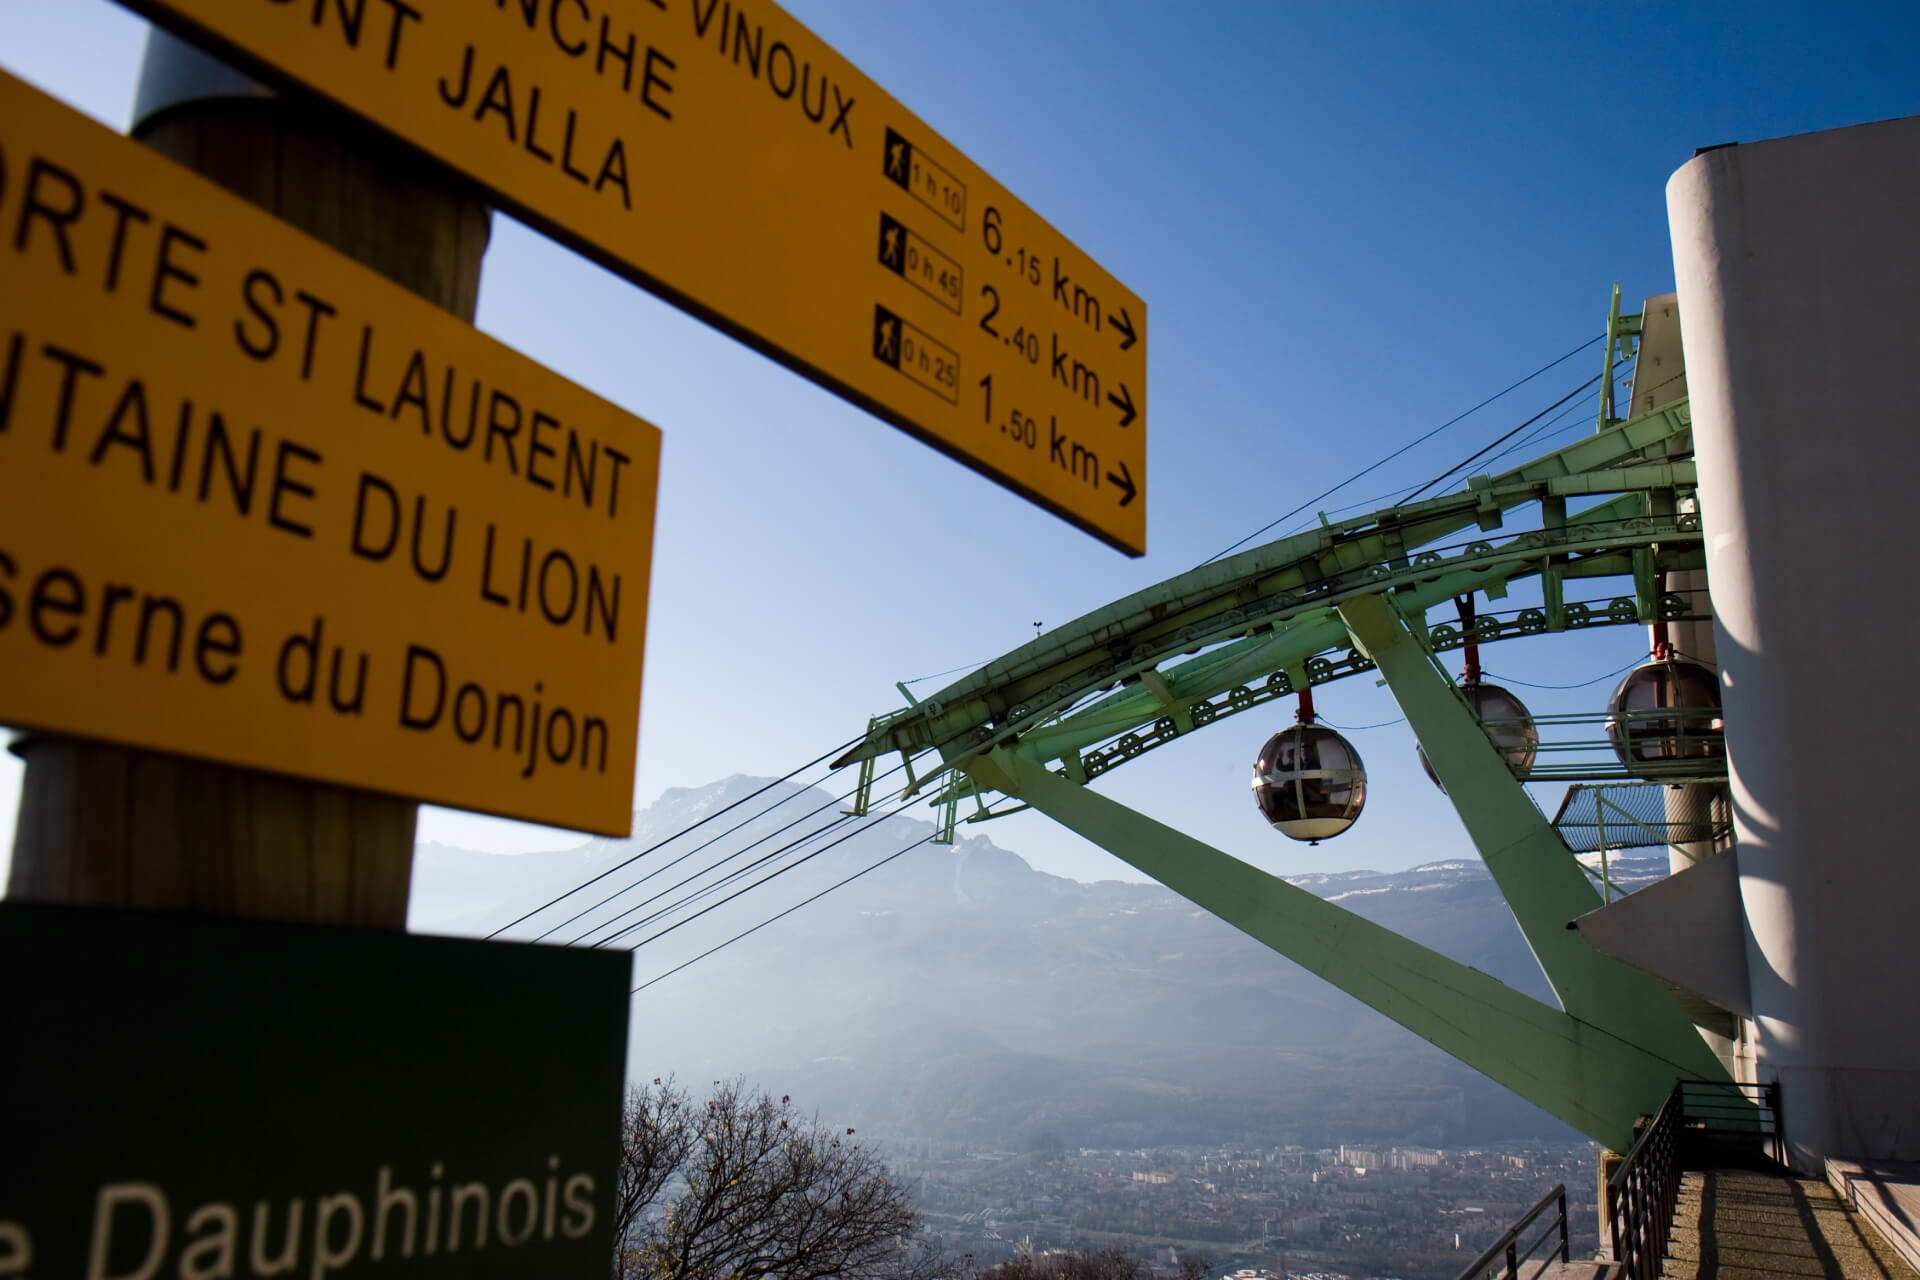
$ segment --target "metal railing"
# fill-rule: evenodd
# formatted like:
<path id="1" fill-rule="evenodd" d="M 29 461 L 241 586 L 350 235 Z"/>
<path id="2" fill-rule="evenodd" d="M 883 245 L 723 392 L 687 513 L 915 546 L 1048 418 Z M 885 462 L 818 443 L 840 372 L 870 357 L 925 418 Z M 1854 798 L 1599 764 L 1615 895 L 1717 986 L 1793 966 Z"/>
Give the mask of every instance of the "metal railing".
<path id="1" fill-rule="evenodd" d="M 1563 1183 L 1553 1188 L 1466 1269 L 1457 1280 L 1484 1280 L 1497 1275 L 1503 1280 L 1517 1280 L 1520 1264 L 1532 1259 L 1534 1252 L 1557 1233 L 1557 1247 L 1554 1251 L 1561 1262 L 1570 1262 L 1566 1191 Z M 1529 1226 L 1555 1205 L 1557 1209 L 1555 1216 L 1521 1253 L 1519 1239 Z"/>
<path id="2" fill-rule="evenodd" d="M 1670 779 L 1723 781 L 1727 773 L 1721 710 L 1713 707 L 1691 708 L 1676 707 L 1650 711 L 1592 712 L 1535 715 L 1531 719 L 1539 738 L 1534 759 L 1522 778 L 1526 781 L 1611 782 L 1635 779 L 1665 782 Z M 1631 763 L 1622 760 L 1623 749 Z"/>
<path id="3" fill-rule="evenodd" d="M 1681 1172 L 1679 1156 L 1682 1112 L 1682 1092 L 1677 1084 L 1651 1123 L 1647 1125 L 1606 1186 L 1606 1207 L 1615 1262 L 1619 1263 L 1627 1280 L 1655 1280 L 1659 1276 L 1676 1204 Z"/>
<path id="4" fill-rule="evenodd" d="M 1685 1169 L 1743 1167 L 1777 1173 L 1787 1165 L 1780 1111 L 1780 1089 L 1778 1080 L 1761 1084 L 1743 1084 L 1725 1081 L 1681 1080 L 1675 1087 L 1681 1101 L 1682 1126 L 1680 1159 Z"/>
<path id="5" fill-rule="evenodd" d="M 1777 1082 L 1750 1085 L 1725 1081 L 1680 1080 L 1652 1121 L 1646 1126 L 1606 1186 L 1606 1208 L 1615 1259 L 1627 1280 L 1657 1280 L 1661 1273 L 1683 1170 L 1732 1166 L 1774 1169 L 1784 1168 L 1785 1153 Z"/>
<path id="6" fill-rule="evenodd" d="M 1580 865 L 1601 889 L 1605 902 L 1631 891 L 1613 882 L 1609 868 L 1609 855 L 1623 850 L 1664 846 L 1698 862 L 1701 848 L 1719 850 L 1732 844 L 1732 818 L 1723 777 L 1677 775 L 1656 781 L 1636 779 L 1602 783 L 1573 783 L 1551 822 L 1573 853 L 1599 853 L 1599 871 L 1581 861 Z"/>

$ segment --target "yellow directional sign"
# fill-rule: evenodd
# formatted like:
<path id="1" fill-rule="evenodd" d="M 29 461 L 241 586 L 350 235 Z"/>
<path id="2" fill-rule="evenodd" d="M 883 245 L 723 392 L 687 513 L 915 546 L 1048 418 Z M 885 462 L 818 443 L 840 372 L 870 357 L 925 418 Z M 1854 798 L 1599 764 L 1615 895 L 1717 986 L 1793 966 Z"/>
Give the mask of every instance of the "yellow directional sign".
<path id="1" fill-rule="evenodd" d="M 517 216 L 1133 555 L 1145 551 L 1146 311 L 1139 298 L 771 0 L 194 0 L 123 0 L 268 76 L 286 78 L 342 105 L 477 180 Z"/>
<path id="2" fill-rule="evenodd" d="M 660 433 L 181 167 L 0 72 L 0 722 L 134 744 L 621 836 L 630 821 Z"/>

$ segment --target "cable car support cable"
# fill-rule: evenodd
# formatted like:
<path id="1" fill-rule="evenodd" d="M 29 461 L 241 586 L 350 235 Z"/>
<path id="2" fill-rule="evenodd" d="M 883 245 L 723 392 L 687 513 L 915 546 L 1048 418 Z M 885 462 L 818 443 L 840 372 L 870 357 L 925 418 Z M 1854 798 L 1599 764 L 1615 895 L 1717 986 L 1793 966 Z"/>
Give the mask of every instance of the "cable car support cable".
<path id="1" fill-rule="evenodd" d="M 667 837 L 649 846 L 489 932 L 485 937 L 491 939 L 545 911 L 558 903 L 722 815 L 857 744 L 861 739 L 855 738 L 839 747 L 829 751 L 775 779 Z"/>
<path id="2" fill-rule="evenodd" d="M 1036 808 L 1605 1144 L 1624 1150 L 1635 1116 L 1655 1110 L 1676 1077 L 1723 1078 L 1727 1072 L 1659 981 L 1593 951 L 1567 923 L 1602 904 L 1585 871 L 1528 794 L 1437 656 L 1462 644 L 1690 617 L 1689 601 L 1662 589 L 1663 573 L 1704 567 L 1694 465 L 1683 453 L 1692 418 L 1682 398 L 1625 420 L 1604 418 L 1597 432 L 1501 474 L 1474 476 L 1459 490 L 1301 532 L 1205 565 L 1125 597 L 1026 643 L 913 705 L 874 720 L 862 743 L 833 762 L 840 767 L 889 753 L 937 759 L 943 772 L 935 804 L 974 803 L 971 822 Z M 1096 793 L 1087 784 L 1160 744 L 1288 695 L 1365 671 L 1385 678 L 1517 920 L 1561 1007 L 1543 1003 Z M 1480 593 L 1497 602 L 1520 584 L 1538 591 L 1539 604 L 1474 615 L 1469 636 L 1451 622 L 1428 622 L 1428 609 Z M 1621 776 L 1647 766 L 1630 750 L 1596 774 L 1531 763 L 1534 777 Z M 1609 578 L 1631 580 L 1628 593 L 1570 600 L 1569 588 Z M 1651 729 L 1623 710 L 1614 717 L 1631 741 Z M 1609 374 L 1614 345 L 1638 330 L 1609 324 Z M 1692 713 L 1657 704 L 1670 726 Z"/>

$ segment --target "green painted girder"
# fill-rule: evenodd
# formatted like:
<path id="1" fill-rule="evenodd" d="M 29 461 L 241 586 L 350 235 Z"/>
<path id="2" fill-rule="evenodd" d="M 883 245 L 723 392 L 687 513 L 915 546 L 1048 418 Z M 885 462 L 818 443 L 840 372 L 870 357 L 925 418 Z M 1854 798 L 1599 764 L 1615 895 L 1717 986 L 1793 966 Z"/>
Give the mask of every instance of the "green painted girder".
<path id="1" fill-rule="evenodd" d="M 1546 560 L 1698 541 L 1697 516 L 1649 516 L 1651 509 L 1676 510 L 1667 494 L 1693 485 L 1691 463 L 1644 463 L 1691 424 L 1687 403 L 1680 401 L 1612 427 L 1497 477 L 1477 477 L 1457 493 L 1300 533 L 1183 574 L 1104 607 L 1030 642 L 915 705 L 876 720 L 865 739 L 835 763 L 844 764 L 888 753 L 938 750 L 950 764 L 1016 737 L 1094 693 L 1199 648 L 1237 639 L 1250 647 L 1268 642 L 1267 633 L 1326 621 L 1327 608 L 1351 593 L 1376 593 L 1436 578 L 1450 568 L 1446 555 L 1419 549 L 1469 528 L 1497 529 L 1510 509 L 1528 503 L 1563 504 L 1567 495 L 1623 494 L 1566 519 L 1561 527 L 1523 534 L 1502 543 L 1476 542 L 1452 560 L 1482 559 L 1471 580 L 1494 592 L 1510 578 L 1537 572 Z"/>
<path id="2" fill-rule="evenodd" d="M 1051 722 L 1018 733 L 1019 750 L 1042 760 L 1076 750 L 1277 671 L 1299 671 L 1315 656 L 1348 643 L 1347 627 L 1338 618 L 1340 600 L 1391 593 L 1410 613 L 1477 591 L 1504 591 L 1507 583 L 1538 573 L 1541 561 L 1551 555 L 1580 555 L 1582 552 L 1606 560 L 1616 574 L 1629 568 L 1623 554 L 1610 551 L 1623 535 L 1611 525 L 1625 523 L 1633 527 L 1633 538 L 1661 541 L 1663 546 L 1698 542 L 1698 522 L 1643 518 L 1614 523 L 1582 537 L 1588 521 L 1570 521 L 1563 530 L 1522 534 L 1505 547 L 1468 551 L 1357 584 L 1333 595 L 1332 602 L 1274 624 L 1270 633 L 1227 642 L 1203 656 L 1156 672 L 1153 681 L 1132 685 Z M 1690 557 L 1665 556 L 1663 565 L 1678 569 Z"/>
<path id="3" fill-rule="evenodd" d="M 1565 1012 L 1670 1060 L 1687 1064 L 1692 1078 L 1723 1079 L 1726 1073 L 1665 987 L 1653 977 L 1600 954 L 1568 927 L 1573 920 L 1604 905 L 1601 898 L 1554 828 L 1508 768 L 1451 678 L 1439 667 L 1389 597 L 1375 595 L 1349 601 L 1340 611 L 1354 638 L 1386 680 Z"/>
<path id="4" fill-rule="evenodd" d="M 1598 1023 L 1543 1003 L 1496 980 L 1047 770 L 1044 766 L 1005 749 L 970 758 L 965 767 L 978 784 L 1013 795 L 1486 1075 L 1616 1151 L 1631 1146 L 1633 1120 L 1656 1110 L 1678 1077 L 1723 1078 L 1724 1074 L 1695 1034 L 1671 1057 L 1655 1046 L 1627 1039 Z"/>
<path id="5" fill-rule="evenodd" d="M 1305 532 L 1192 571 L 1120 600 L 1017 649 L 924 701 L 873 722 L 864 741 L 835 763 L 937 751 L 943 763 L 907 790 L 954 770 L 941 801 L 997 791 L 1047 814 L 1597 1139 L 1619 1149 L 1630 1140 L 1632 1119 L 1656 1108 L 1676 1077 L 1724 1078 L 1722 1067 L 1658 981 L 1597 954 L 1565 926 L 1600 903 L 1579 865 L 1515 778 L 1434 656 L 1425 611 L 1464 593 L 1502 599 L 1513 581 L 1541 580 L 1540 630 L 1579 622 L 1563 584 L 1593 576 L 1631 577 L 1635 589 L 1614 621 L 1648 621 L 1672 606 L 1655 595 L 1655 572 L 1702 563 L 1692 463 L 1659 460 L 1691 421 L 1685 401 L 1622 423 L 1497 477 L 1474 477 L 1457 493 Z M 1563 1007 L 1549 1006 L 1088 790 L 1081 749 L 1145 724 L 1195 728 L 1197 710 L 1220 715 L 1212 699 L 1249 702 L 1248 681 L 1280 690 L 1363 669 L 1378 669 L 1406 712 Z M 1468 529 L 1491 534 L 1522 504 L 1538 504 L 1539 528 L 1435 548 Z M 1604 498 L 1570 514 L 1569 498 Z"/>
<path id="6" fill-rule="evenodd" d="M 1256 636 L 1222 645 L 1201 656 L 1162 671 L 1169 687 L 1185 699 L 1212 696 L 1245 681 L 1304 662 L 1307 657 L 1344 642 L 1345 629 L 1335 621 L 1330 607 L 1297 615 L 1282 625 L 1299 633 L 1297 637 Z M 1431 565 L 1419 566 L 1421 575 L 1413 586 L 1389 580 L 1382 585 L 1413 592 L 1421 604 L 1433 604 L 1537 572 L 1544 544 L 1516 541 L 1509 549 L 1454 557 L 1455 571 L 1434 578 Z M 1022 734 L 1022 745 L 1044 741 L 1073 747 L 1142 722 L 1152 710 L 1139 691 L 1129 687 L 1080 709 L 1064 721 Z M 1636 521 L 1634 537 L 1663 536 L 1662 563 L 1671 569 L 1705 567 L 1697 527 L 1682 529 L 1678 521 L 1657 527 L 1640 524 L 1642 495 L 1629 494 L 1570 517 L 1570 525 L 1587 526 Z M 1616 530 L 1581 543 L 1571 539 L 1557 544 L 1561 551 L 1577 545 L 1585 554 L 1560 568 L 1563 577 L 1618 576 L 1631 573 L 1630 552 L 1606 550 L 1621 536 Z M 1089 736 L 1082 725 L 1100 730 Z"/>

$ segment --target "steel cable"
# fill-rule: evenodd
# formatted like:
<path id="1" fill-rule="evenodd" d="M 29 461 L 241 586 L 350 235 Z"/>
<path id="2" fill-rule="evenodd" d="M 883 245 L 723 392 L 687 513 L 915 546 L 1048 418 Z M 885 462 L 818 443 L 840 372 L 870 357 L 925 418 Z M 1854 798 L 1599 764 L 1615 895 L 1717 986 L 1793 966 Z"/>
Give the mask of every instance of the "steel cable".
<path id="1" fill-rule="evenodd" d="M 763 786 L 599 873 L 484 935 L 491 939 L 557 904 L 576 893 L 657 850 L 738 806 L 791 779 L 802 772 L 834 757 L 862 740 L 855 738 L 790 771 L 781 777 L 770 781 Z"/>

